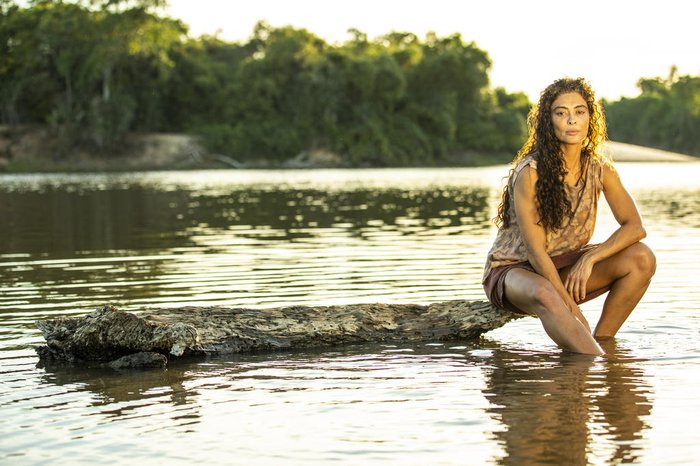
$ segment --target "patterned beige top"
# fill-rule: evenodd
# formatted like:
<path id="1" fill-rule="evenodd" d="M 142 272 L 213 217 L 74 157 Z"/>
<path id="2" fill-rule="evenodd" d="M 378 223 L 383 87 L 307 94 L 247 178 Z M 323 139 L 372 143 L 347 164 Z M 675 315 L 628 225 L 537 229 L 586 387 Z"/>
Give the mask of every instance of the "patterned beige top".
<path id="1" fill-rule="evenodd" d="M 598 199 L 602 190 L 603 162 L 591 156 L 586 171 L 585 181 L 581 179 L 576 186 L 565 185 L 566 192 L 574 213 L 573 218 L 564 220 L 564 225 L 559 231 L 547 232 L 546 243 L 546 251 L 550 256 L 554 256 L 577 250 L 587 245 L 593 234 L 596 219 Z M 527 253 L 523 238 L 516 220 L 514 201 L 509 204 L 510 224 L 507 228 L 501 227 L 491 249 L 488 254 L 483 277 L 484 282 L 492 268 L 527 261 Z M 509 178 L 507 187 L 512 201 L 515 180 L 524 167 L 529 165 L 537 171 L 537 163 L 531 154 L 521 160 L 515 167 L 513 175 Z"/>

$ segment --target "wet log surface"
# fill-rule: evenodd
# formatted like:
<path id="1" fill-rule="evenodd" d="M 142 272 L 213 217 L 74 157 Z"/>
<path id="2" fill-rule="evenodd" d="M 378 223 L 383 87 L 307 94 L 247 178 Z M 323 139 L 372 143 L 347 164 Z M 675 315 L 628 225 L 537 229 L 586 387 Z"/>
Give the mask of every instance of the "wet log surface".
<path id="1" fill-rule="evenodd" d="M 483 333 L 500 327 L 519 316 L 496 308 L 485 301 L 462 301 L 438 302 L 427 306 L 410 304 L 369 304 L 326 306 L 297 306 L 268 309 L 251 309 L 216 307 L 186 307 L 143 311 L 134 313 L 121 311 L 108 305 L 84 316 L 36 321 L 36 325 L 43 333 L 47 345 L 36 349 L 42 360 L 79 362 L 84 361 L 110 361 L 139 353 L 158 353 L 169 357 L 219 355 L 270 350 L 287 350 L 297 348 L 325 347 L 370 342 L 403 342 L 465 340 L 477 338 Z M 133 356 L 126 361 L 150 361 L 150 368 L 154 365 L 152 357 Z"/>

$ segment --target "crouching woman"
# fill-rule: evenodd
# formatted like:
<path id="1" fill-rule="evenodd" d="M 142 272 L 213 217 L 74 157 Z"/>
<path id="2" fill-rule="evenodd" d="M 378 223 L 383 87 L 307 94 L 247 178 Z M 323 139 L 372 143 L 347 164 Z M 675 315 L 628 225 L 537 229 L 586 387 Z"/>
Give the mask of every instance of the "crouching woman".
<path id="1" fill-rule="evenodd" d="M 655 271 L 655 256 L 648 246 L 640 242 L 646 235 L 639 212 L 610 161 L 600 154 L 600 145 L 606 137 L 605 118 L 586 80 L 565 78 L 555 81 L 543 91 L 537 105 L 531 110 L 528 120 L 530 130 L 528 140 L 516 156 L 503 195 L 497 218 L 499 229 L 494 243 L 488 254 L 483 283 L 488 299 L 497 306 L 515 312 L 537 316 L 553 341 L 566 350 L 595 355 L 604 353 L 598 342 L 614 336 L 643 296 Z M 594 232 L 598 200 L 602 192 L 619 226 L 608 239 L 599 244 L 589 244 Z M 578 305 L 607 292 L 600 319 L 593 332 Z"/>

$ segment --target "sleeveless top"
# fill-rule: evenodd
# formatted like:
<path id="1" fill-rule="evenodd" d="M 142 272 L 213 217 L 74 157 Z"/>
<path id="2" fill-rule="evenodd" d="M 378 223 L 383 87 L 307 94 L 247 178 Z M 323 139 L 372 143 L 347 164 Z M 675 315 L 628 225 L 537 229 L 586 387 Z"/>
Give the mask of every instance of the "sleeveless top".
<path id="1" fill-rule="evenodd" d="M 547 253 L 550 257 L 580 249 L 588 244 L 593 234 L 596 218 L 598 201 L 602 188 L 603 162 L 590 156 L 585 173 L 585 180 L 581 179 L 575 187 L 565 183 L 565 190 L 573 211 L 573 217 L 565 218 L 561 229 L 554 231 L 547 231 L 545 248 Z M 509 179 L 507 187 L 511 199 L 508 211 L 510 216 L 510 225 L 499 229 L 493 245 L 488 254 L 482 282 L 486 279 L 488 275 L 493 268 L 527 261 L 527 250 L 519 227 L 517 223 L 514 204 L 514 184 L 522 169 L 528 165 L 537 171 L 537 162 L 532 155 L 528 155 L 517 164 L 512 175 Z"/>

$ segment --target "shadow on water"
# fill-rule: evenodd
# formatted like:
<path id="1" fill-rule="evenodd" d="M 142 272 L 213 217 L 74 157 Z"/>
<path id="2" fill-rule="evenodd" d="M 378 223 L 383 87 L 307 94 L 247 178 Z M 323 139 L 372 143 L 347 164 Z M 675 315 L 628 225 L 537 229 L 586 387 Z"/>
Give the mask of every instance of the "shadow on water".
<path id="1" fill-rule="evenodd" d="M 605 464 L 634 463 L 639 459 L 641 438 L 645 429 L 649 427 L 645 418 L 650 414 L 652 406 L 650 385 L 638 359 L 612 341 L 605 344 L 606 355 L 601 360 L 574 354 L 537 354 L 511 351 L 504 349 L 495 350 L 490 362 L 484 394 L 491 404 L 487 410 L 503 424 L 504 429 L 494 433 L 495 439 L 503 446 L 505 454 L 497 463 L 504 465 L 546 464 L 587 465 L 592 457 L 602 458 Z"/>

